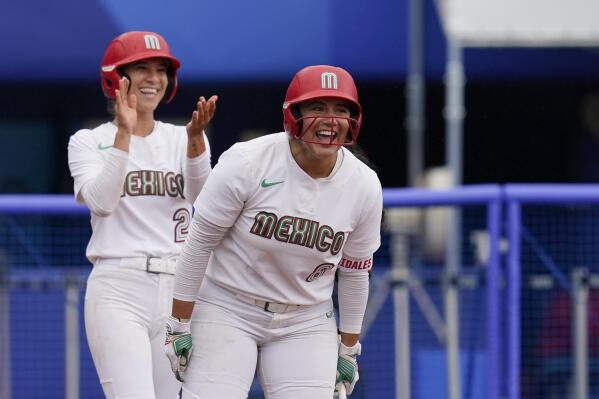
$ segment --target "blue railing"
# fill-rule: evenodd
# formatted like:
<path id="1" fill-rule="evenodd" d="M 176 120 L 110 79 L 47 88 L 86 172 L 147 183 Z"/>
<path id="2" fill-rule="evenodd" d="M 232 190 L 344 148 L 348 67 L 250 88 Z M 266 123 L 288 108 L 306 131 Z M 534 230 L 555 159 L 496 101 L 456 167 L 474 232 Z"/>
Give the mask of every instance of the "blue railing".
<path id="1" fill-rule="evenodd" d="M 489 256 L 486 277 L 487 286 L 486 295 L 486 309 L 487 321 L 486 330 L 488 365 L 487 399 L 496 399 L 500 398 L 501 380 L 500 353 L 501 343 L 500 320 L 500 302 L 499 283 L 500 279 L 499 258 L 499 246 L 501 230 L 502 206 L 503 191 L 500 185 L 475 185 L 443 190 L 433 190 L 421 188 L 393 189 L 385 189 L 383 193 L 384 208 L 397 207 L 454 206 L 473 205 L 487 206 L 487 230 L 489 237 Z"/>
<path id="2" fill-rule="evenodd" d="M 491 243 L 499 242 L 501 214 L 501 202 L 502 192 L 500 187 L 496 185 L 482 185 L 463 187 L 446 190 L 433 191 L 426 189 L 413 188 L 409 189 L 385 189 L 383 193 L 384 204 L 385 208 L 394 207 L 416 207 L 478 205 L 486 207 L 487 211 L 487 228 Z M 501 338 L 499 327 L 499 260 L 498 245 L 491 244 L 486 277 L 487 285 L 486 296 L 486 338 L 488 345 L 488 365 L 487 398 L 492 399 L 499 398 L 500 380 L 499 354 Z M 90 213 L 86 207 L 76 204 L 71 195 L 50 195 L 28 196 L 6 195 L 0 197 L 0 214 L 11 215 L 82 215 Z"/>
<path id="3" fill-rule="evenodd" d="M 486 272 L 486 332 L 488 364 L 486 398 L 497 399 L 505 392 L 510 399 L 520 398 L 521 346 L 521 246 L 523 241 L 532 247 L 548 270 L 555 270 L 554 274 L 560 284 L 567 283 L 567 279 L 555 266 L 540 244 L 535 244 L 534 237 L 527 234 L 526 228 L 522 223 L 522 205 L 540 205 L 599 204 L 599 185 L 575 185 L 565 184 L 539 185 L 509 184 L 504 186 L 494 185 L 465 186 L 446 190 L 434 190 L 414 188 L 384 188 L 383 199 L 385 208 L 480 205 L 486 209 L 486 228 L 489 239 L 489 257 Z M 86 207 L 74 203 L 72 195 L 51 195 L 29 196 L 5 195 L 0 197 L 0 214 L 11 215 L 35 215 L 54 214 L 83 215 L 89 213 Z M 507 305 L 505 313 L 501 313 L 501 274 L 500 239 L 504 234 L 510 243 L 506 256 L 506 287 L 505 292 Z M 505 344 L 501 326 L 502 317 L 506 323 Z M 506 354 L 505 363 L 506 367 L 502 367 L 501 352 Z"/>
<path id="4" fill-rule="evenodd" d="M 507 367 L 508 373 L 506 383 L 508 399 L 518 399 L 521 395 L 520 391 L 521 329 L 521 277 L 522 273 L 521 262 L 521 245 L 522 239 L 528 237 L 522 222 L 522 205 L 574 205 L 599 204 L 599 185 L 589 184 L 508 184 L 503 187 L 503 199 L 507 208 L 507 234 L 509 245 L 507 264 L 507 306 L 508 310 L 507 315 Z M 566 279 L 553 264 L 550 258 L 546 256 L 541 245 L 533 245 L 537 250 L 538 254 L 547 268 L 553 270 L 561 284 L 568 284 Z"/>

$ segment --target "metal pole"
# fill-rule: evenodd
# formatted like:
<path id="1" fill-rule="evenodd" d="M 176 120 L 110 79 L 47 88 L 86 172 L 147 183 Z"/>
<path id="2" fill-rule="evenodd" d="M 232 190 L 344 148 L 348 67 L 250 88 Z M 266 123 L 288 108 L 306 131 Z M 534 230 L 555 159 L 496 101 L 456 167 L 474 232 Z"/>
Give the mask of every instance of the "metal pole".
<path id="1" fill-rule="evenodd" d="M 409 260 L 408 237 L 404 235 L 394 234 L 392 250 L 393 252 L 393 280 L 394 284 L 393 295 L 395 314 L 394 320 L 395 338 L 396 398 L 399 399 L 410 399 L 411 395 L 410 332 L 409 269 Z"/>
<path id="2" fill-rule="evenodd" d="M 79 359 L 80 352 L 79 337 L 79 285 L 76 278 L 67 278 L 66 284 L 65 321 L 65 360 L 66 364 L 65 381 L 65 399 L 79 399 L 79 394 L 80 364 Z"/>
<path id="3" fill-rule="evenodd" d="M 508 399 L 520 399 L 520 304 L 521 274 L 520 264 L 521 226 L 521 210 L 520 203 L 511 200 L 508 204 L 508 243 L 509 247 L 507 271 L 507 307 L 508 311 L 507 320 L 507 368 L 508 372 L 507 379 L 507 385 Z"/>
<path id="4" fill-rule="evenodd" d="M 487 399 L 499 399 L 501 394 L 500 389 L 500 383 L 501 379 L 500 372 L 500 326 L 499 319 L 500 315 L 499 308 L 499 284 L 500 276 L 499 263 L 501 232 L 500 232 L 502 209 L 500 200 L 499 199 L 490 203 L 487 210 L 487 223 L 489 234 L 489 256 L 487 268 L 487 276 L 486 307 L 487 319 L 486 332 L 488 352 L 488 374 Z"/>
<path id="5" fill-rule="evenodd" d="M 462 48 L 458 41 L 451 39 L 447 41 L 447 59 L 445 81 L 446 88 L 444 117 L 446 122 L 446 161 L 449 168 L 454 185 L 459 186 L 462 184 L 463 133 L 463 122 L 465 113 L 464 108 L 464 98 L 465 76 L 464 72 Z"/>
<path id="6" fill-rule="evenodd" d="M 456 282 L 461 268 L 461 249 L 462 245 L 461 222 L 461 210 L 453 208 L 450 215 L 450 232 L 447 244 L 446 273 L 447 277 L 444 292 L 444 299 L 447 329 L 447 355 L 448 395 L 449 399 L 461 399 L 459 347 L 459 294 Z M 464 81 L 465 83 L 462 55 L 462 48 L 458 42 L 452 39 L 448 40 L 445 85 L 446 83 L 446 107 L 444 112 L 446 121 L 446 159 L 452 178 L 453 184 L 457 186 L 462 185 L 462 143 L 464 110 L 463 101 Z"/>
<path id="7" fill-rule="evenodd" d="M 416 186 L 419 176 L 422 176 L 424 165 L 425 89 L 423 30 L 423 0 L 409 0 L 408 13 L 408 34 L 409 42 L 407 85 L 406 91 L 407 103 L 406 122 L 408 146 L 408 186 Z"/>
<path id="8" fill-rule="evenodd" d="M 0 398 L 11 398 L 11 357 L 10 342 L 11 338 L 10 329 L 10 290 L 8 266 L 4 254 L 0 254 Z"/>
<path id="9" fill-rule="evenodd" d="M 587 309 L 589 291 L 587 270 L 584 268 L 575 268 L 572 272 L 572 310 L 573 318 L 572 322 L 573 368 L 573 376 L 572 380 L 574 385 L 573 390 L 575 399 L 588 399 L 588 378 L 589 374 L 588 361 L 588 328 L 587 324 L 588 320 Z"/>
<path id="10" fill-rule="evenodd" d="M 446 360 L 448 384 L 448 399 L 461 399 L 460 374 L 459 341 L 459 296 L 457 284 L 457 274 L 450 271 L 449 264 L 447 267 L 448 271 L 444 287 L 444 306 L 446 318 L 446 329 L 447 333 L 446 352 L 447 356 Z"/>

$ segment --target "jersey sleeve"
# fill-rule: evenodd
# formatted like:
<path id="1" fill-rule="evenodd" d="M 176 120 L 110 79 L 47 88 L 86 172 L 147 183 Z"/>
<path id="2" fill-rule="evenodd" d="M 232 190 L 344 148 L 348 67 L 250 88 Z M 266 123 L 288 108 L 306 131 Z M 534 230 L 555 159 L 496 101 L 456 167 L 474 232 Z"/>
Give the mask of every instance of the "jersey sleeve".
<path id="1" fill-rule="evenodd" d="M 83 201 L 80 195 L 81 187 L 87 182 L 91 180 L 101 172 L 103 166 L 103 162 L 102 158 L 97 151 L 94 151 L 92 140 L 85 140 L 85 135 L 91 131 L 81 130 L 69 138 L 68 149 L 68 162 L 71 174 L 74 181 L 74 193 L 78 202 L 82 203 Z"/>
<path id="2" fill-rule="evenodd" d="M 344 257 L 355 259 L 363 259 L 370 258 L 380 246 L 380 234 L 383 202 L 382 199 L 382 188 L 379 179 L 375 177 L 369 180 L 366 186 L 364 202 L 361 207 L 362 212 L 358 218 L 355 229 L 350 233 L 343 250 Z"/>
<path id="3" fill-rule="evenodd" d="M 248 181 L 254 181 L 248 177 L 254 173 L 253 169 L 247 159 L 240 154 L 235 145 L 222 154 L 208 178 L 194 204 L 195 211 L 200 213 L 206 220 L 218 226 L 225 227 L 231 227 L 235 222 L 249 196 L 249 190 Z"/>
<path id="4" fill-rule="evenodd" d="M 79 133 L 71 138 L 68 149 L 69 165 L 74 181 L 74 190 L 77 202 L 85 204 L 94 213 L 100 216 L 107 216 L 112 213 L 119 203 L 121 189 L 125 179 L 129 153 L 115 148 L 110 148 L 105 151 L 105 159 L 98 155 L 99 151 L 94 150 L 94 145 L 84 139 Z"/>
<path id="5" fill-rule="evenodd" d="M 185 196 L 189 202 L 193 203 L 199 194 L 207 178 L 211 171 L 211 156 L 209 142 L 207 136 L 203 133 L 206 148 L 204 152 L 195 158 L 187 158 L 187 140 L 185 140 L 185 145 L 183 149 L 185 154 L 184 158 L 183 173 L 185 181 Z"/>

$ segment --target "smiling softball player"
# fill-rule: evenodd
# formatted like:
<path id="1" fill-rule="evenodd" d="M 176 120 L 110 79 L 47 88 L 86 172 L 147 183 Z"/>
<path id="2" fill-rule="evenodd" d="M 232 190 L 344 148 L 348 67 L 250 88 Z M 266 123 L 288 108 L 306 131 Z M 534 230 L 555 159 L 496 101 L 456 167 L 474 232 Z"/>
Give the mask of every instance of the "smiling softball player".
<path id="1" fill-rule="evenodd" d="M 92 235 L 85 254 L 94 266 L 87 282 L 84 311 L 87 339 L 103 390 L 107 398 L 134 398 L 139 399 L 174 398 L 180 390 L 180 384 L 173 376 L 163 354 L 165 322 L 169 314 L 176 258 L 187 235 L 191 216 L 192 205 L 211 170 L 209 145 L 203 131 L 214 115 L 216 98 L 199 100 L 187 126 L 176 126 L 154 120 L 154 112 L 161 101 L 169 102 L 176 93 L 179 61 L 171 55 L 168 45 L 162 36 L 152 32 L 128 32 L 114 39 L 107 47 L 101 65 L 101 84 L 114 119 L 91 130 L 80 130 L 70 138 L 68 149 L 69 165 L 74 182 L 76 200 L 91 209 Z"/>
<path id="2" fill-rule="evenodd" d="M 304 68 L 297 73 L 289 86 L 283 106 L 284 132 L 272 134 L 233 146 L 222 155 L 195 203 L 196 211 L 187 240 L 177 263 L 172 314 L 168 321 L 165 350 L 176 376 L 183 380 L 183 398 L 246 399 L 256 370 L 267 399 L 332 399 L 336 384 L 342 384 L 351 393 L 358 378 L 357 357 L 360 353 L 359 337 L 368 295 L 368 272 L 372 265 L 373 253 L 379 248 L 382 207 L 382 189 L 377 175 L 346 148 L 356 142 L 362 119 L 362 113 L 353 79 L 344 69 L 321 65 Z M 339 270 L 339 298 L 340 323 L 337 327 L 331 298 L 336 270 Z"/>

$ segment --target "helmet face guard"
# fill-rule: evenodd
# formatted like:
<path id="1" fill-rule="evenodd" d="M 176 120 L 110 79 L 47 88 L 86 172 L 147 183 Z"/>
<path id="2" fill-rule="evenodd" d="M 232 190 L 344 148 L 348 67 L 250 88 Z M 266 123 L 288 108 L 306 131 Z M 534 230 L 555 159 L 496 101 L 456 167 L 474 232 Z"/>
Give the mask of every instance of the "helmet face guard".
<path id="1" fill-rule="evenodd" d="M 303 141 L 307 143 L 311 143 L 325 145 L 349 146 L 356 143 L 359 128 L 357 119 L 350 117 L 324 116 L 303 116 L 295 119 L 292 114 L 292 117 L 297 128 L 297 134 L 292 137 Z M 343 143 L 338 143 L 336 135 L 331 135 L 329 142 L 310 140 L 303 137 L 308 130 L 319 121 L 328 120 L 332 127 L 336 123 L 343 123 L 348 126 L 347 134 Z"/>
<path id="2" fill-rule="evenodd" d="M 285 130 L 291 138 L 307 141 L 301 137 L 318 119 L 331 118 L 331 123 L 336 119 L 347 119 L 349 127 L 346 141 L 341 145 L 351 145 L 356 142 L 362 121 L 362 110 L 358 100 L 357 90 L 353 79 L 349 73 L 342 68 L 324 65 L 305 67 L 295 75 L 288 88 L 283 106 L 283 117 Z M 348 101 L 352 113 L 350 118 L 341 118 L 333 116 L 321 117 L 310 116 L 306 117 L 297 114 L 297 105 L 303 102 L 321 98 L 332 98 Z M 334 142 L 335 137 L 331 136 L 330 145 L 340 145 Z M 318 144 L 327 144 L 322 142 L 314 142 Z"/>
<path id="3" fill-rule="evenodd" d="M 102 88 L 105 96 L 111 99 L 115 98 L 115 92 L 118 87 L 118 82 L 123 75 L 121 70 L 125 65 L 151 58 L 161 58 L 167 61 L 167 69 L 168 83 L 163 100 L 166 103 L 170 102 L 176 93 L 177 85 L 177 79 L 176 75 L 177 71 L 180 66 L 180 62 L 171 53 L 168 44 L 162 36 L 156 33 L 151 32 L 131 31 L 123 34 L 112 40 L 106 49 L 102 61 L 100 71 Z"/>

